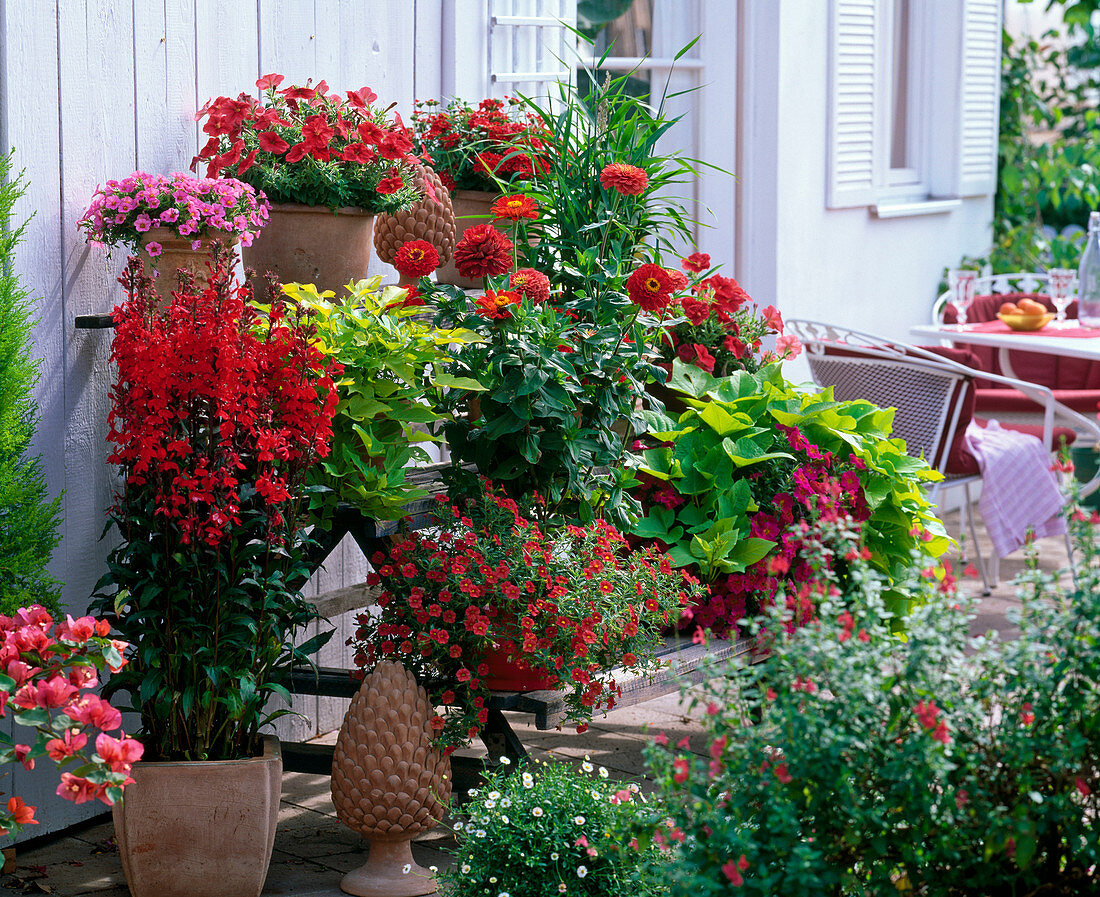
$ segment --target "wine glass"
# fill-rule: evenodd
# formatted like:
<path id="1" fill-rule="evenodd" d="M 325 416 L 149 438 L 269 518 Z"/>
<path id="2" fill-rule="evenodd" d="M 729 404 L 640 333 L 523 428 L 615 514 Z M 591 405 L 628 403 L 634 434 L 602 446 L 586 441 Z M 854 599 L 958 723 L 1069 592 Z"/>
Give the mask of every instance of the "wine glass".
<path id="1" fill-rule="evenodd" d="M 961 329 L 967 324 L 967 313 L 975 295 L 977 273 L 971 270 L 958 269 L 949 271 L 948 278 L 948 283 L 952 298 L 952 303 L 955 307 L 957 315 L 957 329 Z"/>
<path id="2" fill-rule="evenodd" d="M 1066 321 L 1066 310 L 1073 296 L 1076 273 L 1073 269 L 1055 268 L 1048 272 L 1049 291 L 1051 300 L 1058 314 L 1051 326 L 1064 328 L 1074 326 L 1072 322 Z"/>

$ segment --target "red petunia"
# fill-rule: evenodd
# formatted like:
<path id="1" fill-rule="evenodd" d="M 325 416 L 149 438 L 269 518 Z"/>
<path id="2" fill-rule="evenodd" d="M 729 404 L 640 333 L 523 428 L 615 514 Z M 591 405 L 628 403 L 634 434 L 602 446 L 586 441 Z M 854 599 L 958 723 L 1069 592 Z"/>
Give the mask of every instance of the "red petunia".
<path id="1" fill-rule="evenodd" d="M 377 186 L 377 192 L 382 195 L 390 195 L 400 190 L 404 185 L 403 179 L 399 176 L 393 176 L 382 179 Z"/>
<path id="2" fill-rule="evenodd" d="M 603 168 L 600 175 L 600 181 L 603 187 L 608 190 L 614 190 L 623 195 L 638 195 L 644 192 L 648 185 L 648 174 L 642 169 L 632 165 L 621 163 L 611 163 Z"/>
<path id="3" fill-rule="evenodd" d="M 265 131 L 258 134 L 259 147 L 261 151 L 277 154 L 282 154 L 289 148 L 289 144 L 284 140 L 274 131 Z"/>
<path id="4" fill-rule="evenodd" d="M 342 154 L 343 160 L 362 164 L 370 164 L 376 157 L 375 152 L 365 144 L 361 142 L 351 143 L 344 147 Z"/>
<path id="5" fill-rule="evenodd" d="M 424 240 L 406 241 L 398 250 L 393 261 L 393 265 L 402 275 L 412 278 L 418 278 L 432 273 L 439 265 L 439 255 L 437 249 L 430 243 Z"/>
<path id="6" fill-rule="evenodd" d="M 502 233 L 490 224 L 479 224 L 468 228 L 454 250 L 453 260 L 457 269 L 464 277 L 479 278 L 487 276 L 504 274 L 513 268 L 511 254 L 514 247 L 511 241 Z"/>
<path id="7" fill-rule="evenodd" d="M 284 81 L 284 76 L 277 74 L 269 74 L 263 76 L 256 81 L 256 87 L 261 90 L 273 89 L 277 88 Z"/>
<path id="8" fill-rule="evenodd" d="M 518 304 L 521 300 L 520 293 L 512 291 L 498 291 L 488 290 L 486 294 L 475 299 L 475 304 L 479 312 L 489 319 L 508 319 L 512 317 L 510 306 Z"/>
<path id="9" fill-rule="evenodd" d="M 538 215 L 538 204 L 528 196 L 521 194 L 501 196 L 492 205 L 491 210 L 496 221 L 504 220 L 517 221 L 524 219 L 536 219 Z"/>
<path id="10" fill-rule="evenodd" d="M 697 326 L 703 323 L 709 318 L 711 309 L 708 303 L 692 298 L 684 298 L 681 302 L 681 306 L 685 315 L 693 326 Z"/>
<path id="11" fill-rule="evenodd" d="M 510 287 L 535 304 L 540 304 L 548 301 L 550 294 L 550 282 L 548 277 L 543 273 L 531 268 L 522 268 L 512 273 L 509 282 Z"/>
<path id="12" fill-rule="evenodd" d="M 671 300 L 672 284 L 665 269 L 653 263 L 646 263 L 635 270 L 628 278 L 626 284 L 628 294 L 631 301 L 642 309 L 648 311 L 657 311 L 666 308 Z"/>
<path id="13" fill-rule="evenodd" d="M 681 260 L 681 267 L 685 270 L 694 273 L 700 273 L 710 268 L 711 264 L 711 260 L 708 253 L 695 252 Z"/>

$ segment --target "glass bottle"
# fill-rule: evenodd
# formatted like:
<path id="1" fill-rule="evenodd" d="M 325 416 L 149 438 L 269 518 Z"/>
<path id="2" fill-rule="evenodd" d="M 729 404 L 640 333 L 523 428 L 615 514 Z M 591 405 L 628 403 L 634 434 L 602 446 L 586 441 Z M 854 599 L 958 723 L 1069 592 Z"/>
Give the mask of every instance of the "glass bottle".
<path id="1" fill-rule="evenodd" d="M 1087 241 L 1080 262 L 1078 274 L 1078 316 L 1082 325 L 1090 327 L 1100 327 L 1100 211 L 1094 211 L 1090 213 Z"/>

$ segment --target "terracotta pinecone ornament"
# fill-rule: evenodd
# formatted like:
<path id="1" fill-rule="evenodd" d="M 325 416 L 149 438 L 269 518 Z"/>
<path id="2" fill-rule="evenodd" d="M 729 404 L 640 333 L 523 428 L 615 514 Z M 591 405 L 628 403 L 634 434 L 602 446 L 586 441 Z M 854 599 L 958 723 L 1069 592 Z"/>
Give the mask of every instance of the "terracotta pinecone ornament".
<path id="1" fill-rule="evenodd" d="M 423 198 L 407 209 L 390 214 L 379 214 L 375 221 L 373 239 L 378 259 L 392 265 L 398 251 L 405 242 L 424 239 L 438 250 L 440 268 L 451 259 L 456 241 L 455 217 L 449 191 L 444 187 L 437 173 L 426 165 L 418 164 L 412 167 L 414 184 L 422 191 Z M 401 283 L 407 283 L 406 278 L 402 277 Z"/>
<path id="2" fill-rule="evenodd" d="M 425 690 L 418 685 L 412 673 L 400 664 L 385 661 L 366 676 L 345 717 L 336 745 L 332 770 L 332 796 L 339 820 L 371 841 L 367 863 L 343 877 L 341 890 L 359 897 L 416 897 L 437 892 L 433 874 L 413 862 L 410 839 L 432 827 L 442 818 L 451 790 L 450 761 L 431 746 L 432 732 L 428 721 L 436 714 Z"/>

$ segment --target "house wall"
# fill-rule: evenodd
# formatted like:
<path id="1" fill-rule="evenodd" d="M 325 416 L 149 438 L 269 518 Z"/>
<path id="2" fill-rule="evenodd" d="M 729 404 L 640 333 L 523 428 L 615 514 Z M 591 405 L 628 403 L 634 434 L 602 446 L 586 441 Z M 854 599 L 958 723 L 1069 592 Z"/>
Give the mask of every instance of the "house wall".
<path id="1" fill-rule="evenodd" d="M 745 197 L 740 211 L 742 256 L 737 272 L 748 291 L 761 304 L 775 303 L 785 317 L 823 320 L 903 340 L 912 325 L 927 323 L 943 269 L 987 249 L 991 240 L 993 195 L 966 198 L 951 212 L 879 220 L 866 207 L 837 209 L 826 208 L 828 108 L 829 4 L 826 0 L 786 0 L 766 4 L 744 0 L 744 47 L 771 47 L 775 57 L 759 59 L 743 81 L 742 156 L 738 172 Z M 951 37 L 962 4 L 943 3 L 944 37 Z M 954 85 L 947 85 L 934 115 L 953 115 Z M 952 147 L 935 147 L 938 164 L 955 162 Z M 790 365 L 790 376 L 800 380 L 808 373 L 799 365 Z M 950 40 L 943 41 L 944 65 L 950 64 Z"/>
<path id="2" fill-rule="evenodd" d="M 117 279 L 126 255 L 88 247 L 75 227 L 97 185 L 139 169 L 154 172 L 185 171 L 197 149 L 199 132 L 193 113 L 208 97 L 254 91 L 259 75 L 279 71 L 292 83 L 325 78 L 335 91 L 369 86 L 407 117 L 414 97 L 441 94 L 441 4 L 436 0 L 261 0 L 166 0 L 162 3 L 97 0 L 0 0 L 0 146 L 15 147 L 15 169 L 23 168 L 30 188 L 15 212 L 16 220 L 33 216 L 15 266 L 25 285 L 42 299 L 33 343 L 44 373 L 35 393 L 42 418 L 34 450 L 41 452 L 50 492 L 64 492 L 62 538 L 51 569 L 64 584 L 64 601 L 76 614 L 86 607 L 114 541 L 100 538 L 114 483 L 106 458 L 110 331 L 74 329 L 75 315 L 107 313 L 122 298 Z M 41 824 L 28 834 L 43 835 L 97 811 L 96 805 L 73 806 L 52 796 L 58 779 L 50 763 L 31 774 L 16 768 L 3 787 L 38 805 Z M 337 553 L 309 586 L 312 593 L 362 581 L 366 563 L 353 547 Z M 310 720 L 287 723 L 283 735 L 335 728 L 344 711 L 312 698 L 301 707 Z M 352 622 L 341 618 L 327 652 L 339 652 Z"/>

